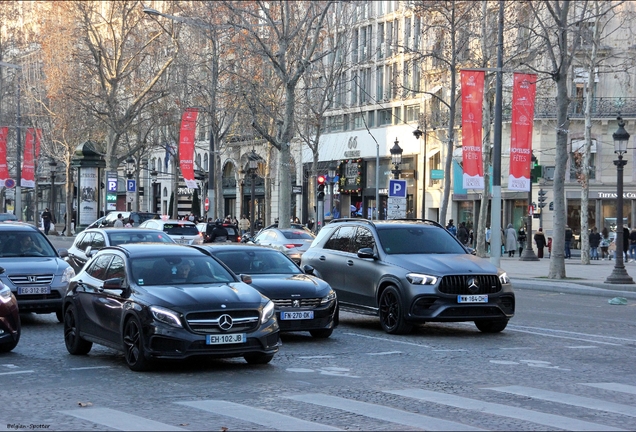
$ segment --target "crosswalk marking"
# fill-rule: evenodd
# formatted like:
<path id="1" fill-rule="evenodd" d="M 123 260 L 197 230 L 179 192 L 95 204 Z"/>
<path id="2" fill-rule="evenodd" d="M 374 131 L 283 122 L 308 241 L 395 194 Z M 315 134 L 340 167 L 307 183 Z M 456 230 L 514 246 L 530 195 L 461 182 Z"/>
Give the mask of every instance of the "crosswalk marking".
<path id="1" fill-rule="evenodd" d="M 61 411 L 62 413 L 118 430 L 127 431 L 181 431 L 186 430 L 173 425 L 162 423 L 120 411 L 107 408 L 92 408 L 94 407 L 65 411 Z"/>
<path id="2" fill-rule="evenodd" d="M 546 426 L 568 430 L 593 431 L 603 430 L 610 431 L 620 431 L 624 429 L 613 428 L 607 425 L 583 421 L 553 414 L 542 413 L 537 411 L 500 404 L 487 402 L 449 394 L 417 389 L 407 389 L 409 390 L 385 391 L 388 393 L 408 397 L 433 403 L 451 406 L 463 409 L 475 410 L 481 412 L 522 420 Z"/>
<path id="3" fill-rule="evenodd" d="M 553 402 L 590 409 L 615 413 L 632 417 L 636 417 L 636 407 L 585 397 L 563 393 L 556 392 L 520 386 L 507 386 L 503 387 L 489 388 L 492 390 Z"/>
<path id="4" fill-rule="evenodd" d="M 22 371 L 4 372 L 0 373 L 0 375 L 11 375 L 20 374 L 33 373 L 36 371 L 32 370 L 20 370 Z"/>
<path id="5" fill-rule="evenodd" d="M 285 398 L 350 412 L 359 415 L 389 422 L 427 430 L 450 431 L 477 431 L 484 430 L 459 423 L 435 418 L 375 404 L 368 403 L 322 394 L 300 394 L 302 395 L 284 396 Z"/>
<path id="6" fill-rule="evenodd" d="M 339 431 L 340 429 L 314 422 L 299 419 L 289 416 L 245 405 L 219 400 L 202 400 L 200 401 L 176 402 L 178 404 L 191 407 L 224 416 L 231 417 L 277 430 L 312 431 Z"/>
<path id="7" fill-rule="evenodd" d="M 601 389 L 615 391 L 630 394 L 636 395 L 636 386 L 632 386 L 623 384 L 615 383 L 584 383 L 584 385 Z"/>

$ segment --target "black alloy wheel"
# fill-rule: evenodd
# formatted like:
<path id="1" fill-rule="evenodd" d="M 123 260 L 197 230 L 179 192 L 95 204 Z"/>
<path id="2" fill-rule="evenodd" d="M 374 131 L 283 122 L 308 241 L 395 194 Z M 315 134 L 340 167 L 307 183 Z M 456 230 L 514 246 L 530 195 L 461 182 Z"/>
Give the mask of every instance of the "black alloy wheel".
<path id="1" fill-rule="evenodd" d="M 141 324 L 136 317 L 132 317 L 125 324 L 123 337 L 124 353 L 126 361 L 130 369 L 134 371 L 144 371 L 149 369 L 150 362 L 146 357 L 143 342 L 143 337 Z"/>
<path id="2" fill-rule="evenodd" d="M 253 353 L 252 354 L 248 354 L 244 356 L 244 359 L 250 364 L 260 365 L 267 364 L 273 359 L 274 355 L 275 354 Z"/>
<path id="3" fill-rule="evenodd" d="M 80 332 L 75 305 L 69 305 L 64 315 L 64 339 L 66 347 L 69 353 L 73 355 L 86 355 L 91 350 L 93 343 L 85 340 L 80 337 Z"/>
<path id="4" fill-rule="evenodd" d="M 506 327 L 508 323 L 508 320 L 479 320 L 474 322 L 476 326 L 481 332 L 486 333 L 497 333 L 503 331 Z"/>
<path id="5" fill-rule="evenodd" d="M 333 332 L 333 329 L 317 329 L 315 330 L 310 330 L 310 332 L 311 336 L 315 338 L 322 339 L 329 338 Z"/>
<path id="6" fill-rule="evenodd" d="M 384 289 L 381 295 L 380 300 L 379 314 L 382 327 L 388 334 L 406 334 L 410 332 L 413 326 L 405 321 L 402 303 L 400 294 L 396 287 L 392 285 Z"/>

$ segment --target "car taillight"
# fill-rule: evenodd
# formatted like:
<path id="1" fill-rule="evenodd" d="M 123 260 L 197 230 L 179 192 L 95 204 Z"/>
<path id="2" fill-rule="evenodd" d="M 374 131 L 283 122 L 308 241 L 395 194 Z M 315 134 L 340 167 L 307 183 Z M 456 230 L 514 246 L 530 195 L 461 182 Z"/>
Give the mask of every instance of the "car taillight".
<path id="1" fill-rule="evenodd" d="M 297 247 L 301 247 L 303 245 L 301 244 L 285 244 L 285 247 L 289 249 Z"/>

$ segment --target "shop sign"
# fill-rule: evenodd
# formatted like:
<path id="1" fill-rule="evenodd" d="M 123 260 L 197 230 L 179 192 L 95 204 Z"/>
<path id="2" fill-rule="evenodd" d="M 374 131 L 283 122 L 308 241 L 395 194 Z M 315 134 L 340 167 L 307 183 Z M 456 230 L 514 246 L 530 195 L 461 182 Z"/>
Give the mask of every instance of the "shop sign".
<path id="1" fill-rule="evenodd" d="M 442 170 L 433 169 L 430 173 L 430 176 L 432 180 L 437 180 L 444 179 L 444 171 Z"/>

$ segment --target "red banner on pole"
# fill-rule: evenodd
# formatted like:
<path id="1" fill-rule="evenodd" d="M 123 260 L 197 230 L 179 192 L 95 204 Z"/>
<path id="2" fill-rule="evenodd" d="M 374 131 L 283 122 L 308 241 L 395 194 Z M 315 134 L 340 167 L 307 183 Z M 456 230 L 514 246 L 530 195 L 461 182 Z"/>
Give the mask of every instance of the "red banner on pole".
<path id="1" fill-rule="evenodd" d="M 461 75 L 462 107 L 462 144 L 463 178 L 462 184 L 464 189 L 484 189 L 484 181 L 482 155 L 482 120 L 484 81 L 484 71 L 462 70 Z"/>
<path id="2" fill-rule="evenodd" d="M 536 74 L 530 74 L 514 73 L 512 104 L 511 134 L 510 155 L 510 171 L 508 185 L 508 190 L 526 191 L 530 190 L 532 155 L 532 137 L 534 114 L 534 109 L 536 90 Z"/>
<path id="3" fill-rule="evenodd" d="M 193 189 L 197 189 L 197 184 L 194 178 L 194 160 L 195 138 L 196 122 L 198 114 L 198 109 L 190 108 L 183 112 L 180 132 L 179 153 L 181 172 L 187 187 Z"/>
<path id="4" fill-rule="evenodd" d="M 20 183 L 21 187 L 35 187 L 34 171 L 34 155 L 35 133 L 34 128 L 27 128 L 24 152 Z"/>
<path id="5" fill-rule="evenodd" d="M 9 175 L 7 163 L 7 151 L 8 131 L 8 127 L 0 127 L 0 185 L 4 186 L 4 181 L 10 178 Z"/>

